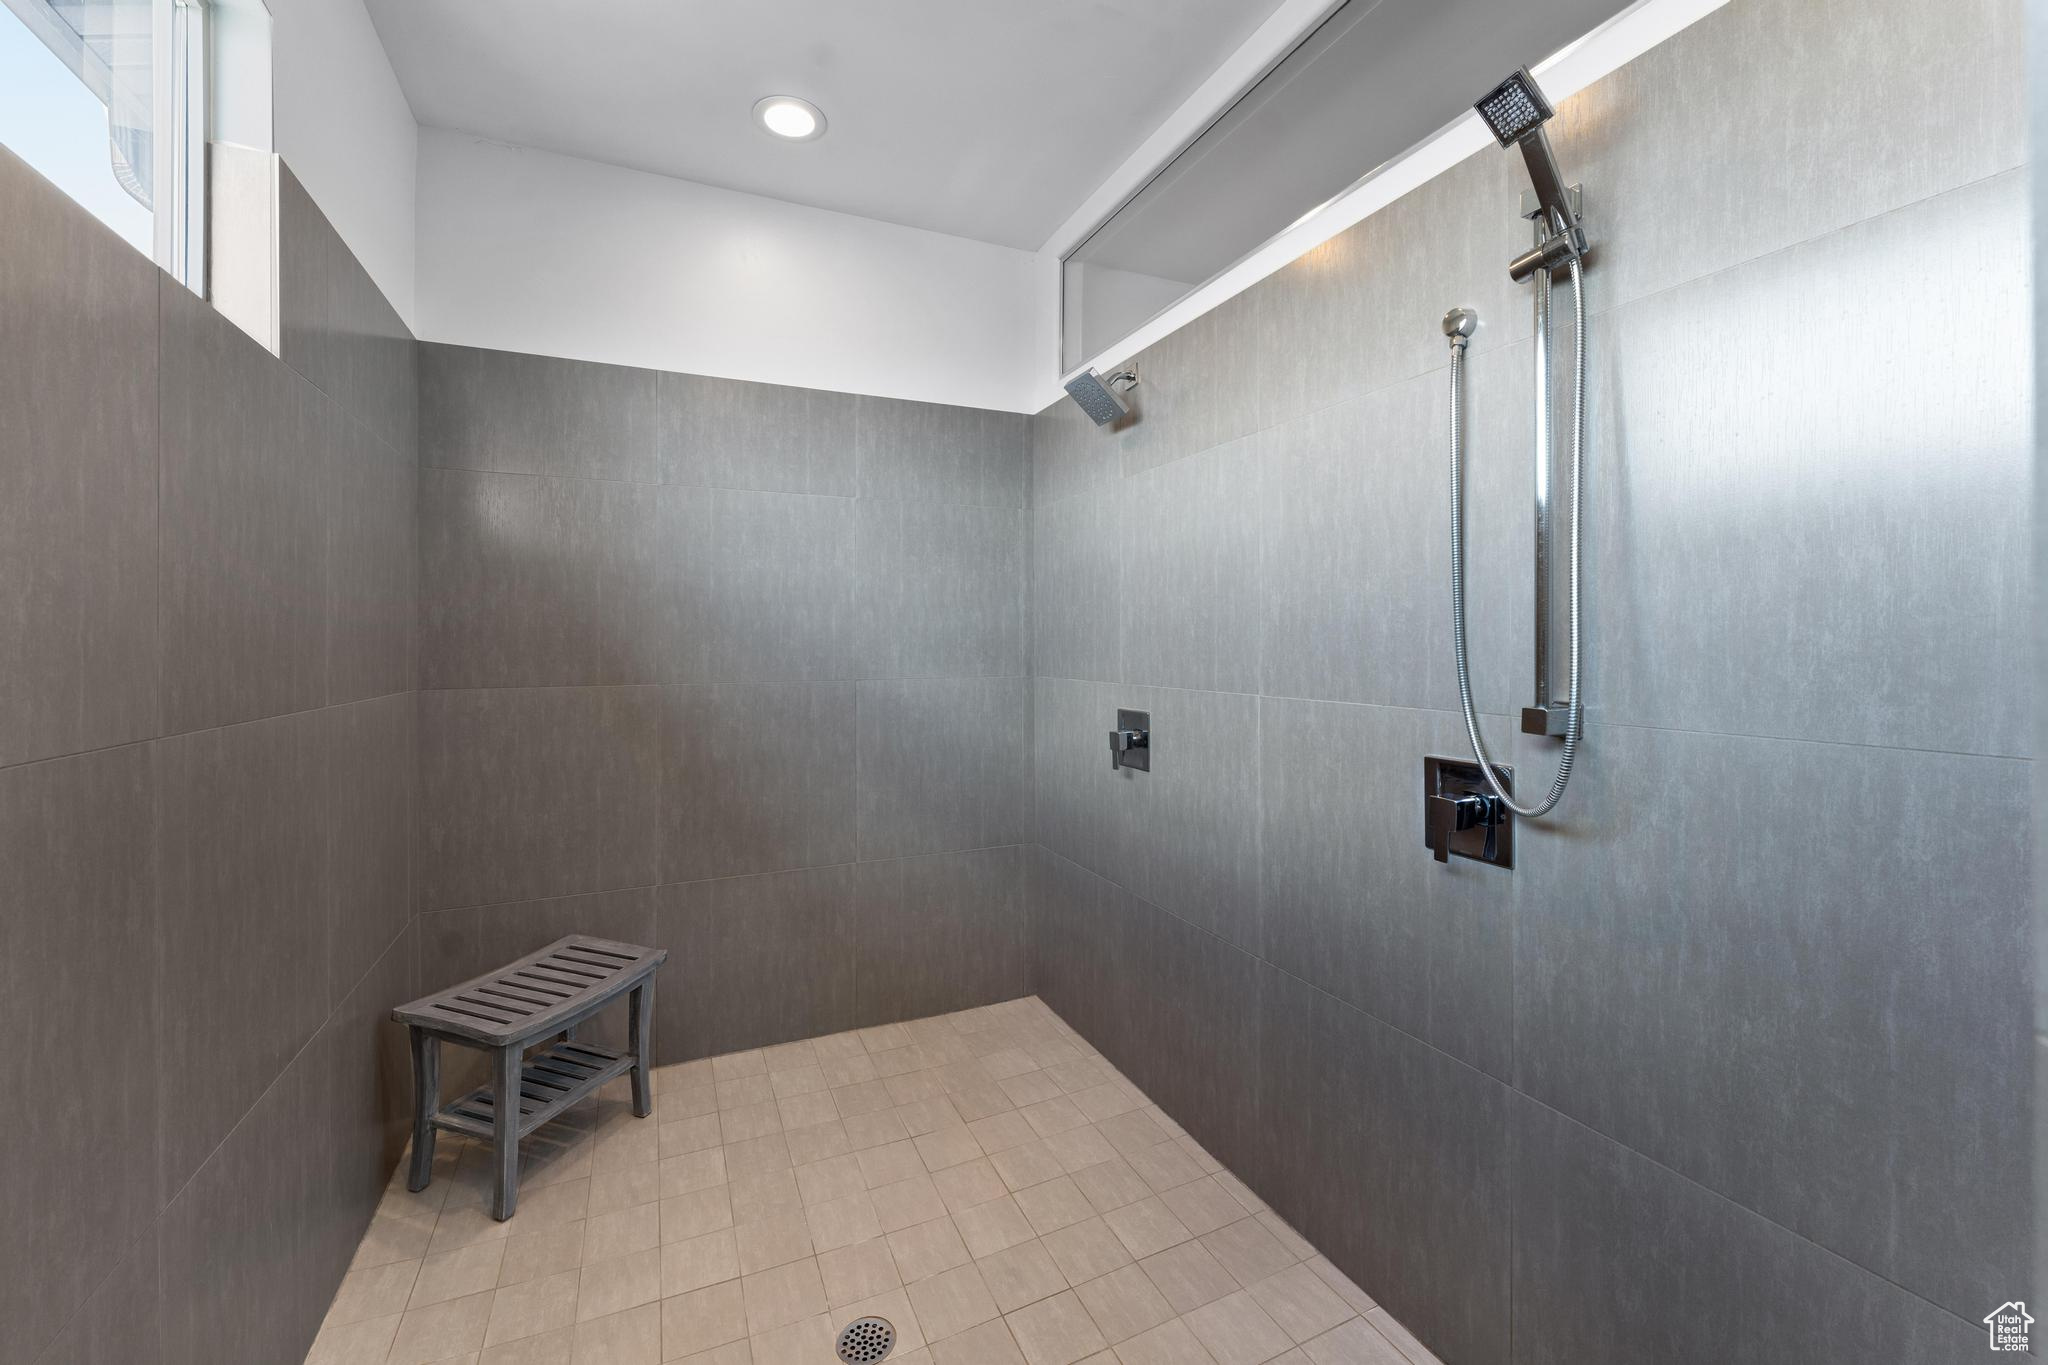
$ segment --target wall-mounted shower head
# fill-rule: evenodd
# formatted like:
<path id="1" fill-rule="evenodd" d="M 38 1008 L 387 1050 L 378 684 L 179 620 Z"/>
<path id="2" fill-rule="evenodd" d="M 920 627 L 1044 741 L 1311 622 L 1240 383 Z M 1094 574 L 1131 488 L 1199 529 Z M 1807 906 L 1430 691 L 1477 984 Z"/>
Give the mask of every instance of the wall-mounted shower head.
<path id="1" fill-rule="evenodd" d="M 1065 383 L 1065 390 L 1098 426 L 1113 423 L 1129 413 L 1130 407 L 1123 394 L 1138 384 L 1138 377 L 1134 371 L 1126 369 L 1106 378 L 1090 367 Z"/>
<path id="2" fill-rule="evenodd" d="M 1546 243 L 1510 264 L 1511 276 L 1520 281 L 1537 269 L 1561 267 L 1582 256 L 1587 246 L 1579 217 L 1569 197 L 1544 127 L 1555 111 L 1526 68 L 1519 69 L 1475 104 L 1475 109 L 1503 148 L 1519 147 L 1525 159 L 1549 239 Z"/>

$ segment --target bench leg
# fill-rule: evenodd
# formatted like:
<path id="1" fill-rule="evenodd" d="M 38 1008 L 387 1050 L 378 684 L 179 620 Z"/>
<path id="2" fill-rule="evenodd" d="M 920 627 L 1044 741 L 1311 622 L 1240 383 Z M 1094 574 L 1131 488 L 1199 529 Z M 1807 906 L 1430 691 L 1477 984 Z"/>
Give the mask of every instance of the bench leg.
<path id="1" fill-rule="evenodd" d="M 520 1088 L 523 1065 L 523 1049 L 519 1044 L 494 1049 L 494 1180 L 492 1190 L 492 1214 L 497 1221 L 504 1221 L 512 1217 L 516 1209 L 518 1173 L 518 1123 L 520 1111 Z"/>
<path id="2" fill-rule="evenodd" d="M 652 1114 L 651 1081 L 653 1013 L 653 981 L 651 976 L 630 992 L 629 1011 L 629 1047 L 634 1060 L 631 1072 L 633 1112 L 638 1118 Z"/>
<path id="3" fill-rule="evenodd" d="M 415 1025 L 409 1028 L 412 1064 L 415 1082 L 415 1110 L 408 1187 L 413 1192 L 422 1191 L 430 1183 L 435 1151 L 436 1130 L 432 1121 L 438 1109 L 440 1040 Z"/>

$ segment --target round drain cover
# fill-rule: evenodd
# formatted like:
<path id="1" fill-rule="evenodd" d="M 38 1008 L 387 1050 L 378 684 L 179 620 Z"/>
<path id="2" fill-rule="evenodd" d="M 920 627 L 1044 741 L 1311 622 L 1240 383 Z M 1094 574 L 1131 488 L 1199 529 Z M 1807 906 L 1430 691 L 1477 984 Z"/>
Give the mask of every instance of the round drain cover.
<path id="1" fill-rule="evenodd" d="M 850 1365 L 866 1365 L 883 1360 L 895 1345 L 895 1330 L 887 1320 L 876 1317 L 865 1317 L 852 1322 L 840 1333 L 837 1344 L 837 1352 L 840 1360 Z"/>

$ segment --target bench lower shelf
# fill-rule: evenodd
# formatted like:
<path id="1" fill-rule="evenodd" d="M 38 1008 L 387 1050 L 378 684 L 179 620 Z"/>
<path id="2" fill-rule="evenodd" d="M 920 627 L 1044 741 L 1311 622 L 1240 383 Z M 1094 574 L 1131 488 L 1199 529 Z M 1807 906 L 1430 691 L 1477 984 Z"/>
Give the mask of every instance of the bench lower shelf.
<path id="1" fill-rule="evenodd" d="M 555 1044 L 524 1059 L 520 1087 L 517 1134 L 521 1139 L 606 1083 L 632 1069 L 633 1057 L 581 1042 L 569 1041 Z M 440 1109 L 430 1120 L 435 1127 L 488 1141 L 495 1137 L 497 1112 L 494 1089 L 488 1083 Z"/>

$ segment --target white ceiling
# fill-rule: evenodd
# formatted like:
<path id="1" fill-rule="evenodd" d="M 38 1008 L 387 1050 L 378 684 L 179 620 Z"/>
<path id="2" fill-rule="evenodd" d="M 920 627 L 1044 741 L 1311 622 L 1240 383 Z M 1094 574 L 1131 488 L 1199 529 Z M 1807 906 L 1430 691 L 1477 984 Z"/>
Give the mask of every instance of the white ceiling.
<path id="1" fill-rule="evenodd" d="M 365 0 L 418 122 L 521 145 L 1025 249 L 1037 249 L 1097 185 L 1280 5 L 1279 0 L 669 0 Z M 779 143 L 753 125 L 750 106 L 770 93 L 802 95 L 826 111 L 829 133 L 810 144 Z"/>

